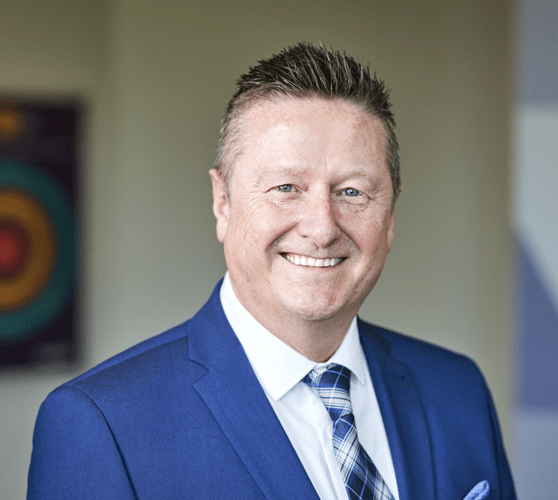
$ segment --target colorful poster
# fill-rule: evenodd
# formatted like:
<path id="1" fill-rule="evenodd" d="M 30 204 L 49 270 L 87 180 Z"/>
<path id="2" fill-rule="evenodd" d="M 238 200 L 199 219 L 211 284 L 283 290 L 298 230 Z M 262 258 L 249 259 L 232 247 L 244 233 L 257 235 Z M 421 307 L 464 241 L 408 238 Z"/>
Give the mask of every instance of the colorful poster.
<path id="1" fill-rule="evenodd" d="M 80 112 L 77 104 L 0 97 L 0 365 L 16 365 L 75 360 L 77 352 L 76 278 L 77 274 L 77 231 L 78 131 Z"/>

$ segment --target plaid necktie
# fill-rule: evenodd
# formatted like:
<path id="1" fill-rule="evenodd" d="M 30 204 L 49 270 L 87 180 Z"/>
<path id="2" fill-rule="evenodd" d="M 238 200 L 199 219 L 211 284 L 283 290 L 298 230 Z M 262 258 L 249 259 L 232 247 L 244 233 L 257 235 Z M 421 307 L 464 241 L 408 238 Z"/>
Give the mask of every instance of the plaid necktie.
<path id="1" fill-rule="evenodd" d="M 366 452 L 359 443 L 350 398 L 350 385 L 351 371 L 341 365 L 333 364 L 328 366 L 326 370 L 320 373 L 313 369 L 302 381 L 308 385 L 320 396 L 333 422 L 333 442 L 334 450 L 346 488 L 350 500 L 395 500 L 379 472 Z"/>

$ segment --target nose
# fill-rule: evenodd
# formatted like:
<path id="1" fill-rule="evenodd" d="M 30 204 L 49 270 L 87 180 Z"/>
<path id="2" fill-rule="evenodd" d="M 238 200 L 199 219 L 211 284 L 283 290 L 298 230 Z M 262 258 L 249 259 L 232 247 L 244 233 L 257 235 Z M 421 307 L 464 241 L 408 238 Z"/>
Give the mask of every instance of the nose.
<path id="1" fill-rule="evenodd" d="M 301 236 L 312 240 L 318 248 L 327 248 L 333 244 L 339 237 L 341 233 L 337 220 L 337 211 L 328 188 L 326 193 L 325 188 L 320 192 L 307 193 L 306 199 L 299 207 L 299 217 L 297 229 Z"/>

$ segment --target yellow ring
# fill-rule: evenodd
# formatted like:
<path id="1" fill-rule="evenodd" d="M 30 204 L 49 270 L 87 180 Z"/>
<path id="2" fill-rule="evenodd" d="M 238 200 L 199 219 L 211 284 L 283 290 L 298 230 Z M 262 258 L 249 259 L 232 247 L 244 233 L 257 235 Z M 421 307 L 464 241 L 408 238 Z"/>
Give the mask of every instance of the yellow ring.
<path id="1" fill-rule="evenodd" d="M 56 251 L 54 227 L 48 215 L 40 204 L 25 193 L 13 191 L 0 190 L 0 218 L 9 218 L 15 220 L 27 230 L 30 236 L 30 253 L 27 265 L 17 278 L 8 282 L 0 283 L 0 310 L 11 310 L 20 308 L 32 300 L 45 286 L 52 272 Z"/>

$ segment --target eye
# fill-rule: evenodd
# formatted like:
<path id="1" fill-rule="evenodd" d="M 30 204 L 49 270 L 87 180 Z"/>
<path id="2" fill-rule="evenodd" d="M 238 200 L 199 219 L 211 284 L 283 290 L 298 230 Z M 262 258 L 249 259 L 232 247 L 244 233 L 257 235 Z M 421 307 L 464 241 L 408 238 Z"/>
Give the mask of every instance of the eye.
<path id="1" fill-rule="evenodd" d="M 292 192 L 292 185 L 290 184 L 285 184 L 277 187 L 277 190 L 280 192 L 288 193 Z"/>
<path id="2" fill-rule="evenodd" d="M 353 188 L 347 188 L 343 190 L 342 193 L 343 194 L 350 197 L 356 197 L 360 195 L 360 192 L 357 190 Z"/>

